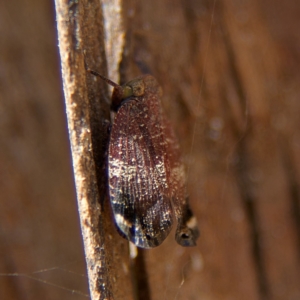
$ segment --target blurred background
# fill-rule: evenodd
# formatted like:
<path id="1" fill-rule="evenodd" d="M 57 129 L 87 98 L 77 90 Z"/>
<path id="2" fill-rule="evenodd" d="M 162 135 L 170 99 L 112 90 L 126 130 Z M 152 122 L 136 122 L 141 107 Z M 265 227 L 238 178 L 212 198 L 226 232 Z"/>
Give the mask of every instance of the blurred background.
<path id="1" fill-rule="evenodd" d="M 138 1 L 122 2 L 126 32 L 125 54 L 120 69 L 123 78 L 131 79 L 144 69 L 156 76 L 164 91 L 163 104 L 179 138 L 188 172 L 191 203 L 198 220 L 202 235 L 196 248 L 184 250 L 167 241 L 159 248 L 146 252 L 146 263 L 152 299 L 300 299 L 300 186 L 300 136 L 299 132 L 300 98 L 299 70 L 300 56 L 300 2 L 296 0 L 280 1 L 263 0 L 229 1 Z M 0 2 L 0 299 L 84 299 L 88 297 L 86 270 L 74 187 L 60 67 L 54 5 L 53 1 L 15 0 Z"/>
<path id="2" fill-rule="evenodd" d="M 2 1 L 0 5 L 0 90 L 0 237 L 0 299 L 83 299 L 72 293 L 73 288 L 87 295 L 87 280 L 74 187 L 61 79 L 55 16 L 54 1 Z M 11 276 L 12 272 L 19 275 Z"/>

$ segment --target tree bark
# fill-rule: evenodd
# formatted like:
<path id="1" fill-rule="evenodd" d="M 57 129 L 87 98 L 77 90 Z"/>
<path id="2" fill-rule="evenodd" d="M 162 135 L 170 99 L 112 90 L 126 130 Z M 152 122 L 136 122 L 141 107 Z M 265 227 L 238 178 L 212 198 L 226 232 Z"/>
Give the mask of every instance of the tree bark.
<path id="1" fill-rule="evenodd" d="M 300 230 L 299 187 L 300 178 L 299 133 L 299 34 L 300 1 L 290 0 L 284 3 L 271 1 L 178 1 L 77 1 L 56 0 L 56 15 L 62 73 L 77 199 L 80 215 L 85 254 L 81 251 L 79 231 L 76 227 L 75 197 L 73 191 L 67 140 L 59 82 L 59 63 L 55 55 L 54 18 L 46 4 L 32 1 L 17 4 L 7 1 L 0 5 L 1 35 L 3 42 L 0 47 L 1 70 L 0 133 L 0 190 L 1 200 L 0 219 L 2 230 L 0 248 L 0 299 L 80 299 L 87 297 L 86 280 L 61 272 L 73 260 L 81 262 L 75 272 L 84 274 L 83 255 L 86 260 L 91 299 L 277 299 L 300 299 L 299 277 Z M 150 250 L 139 250 L 137 258 L 129 259 L 128 242 L 118 235 L 112 220 L 106 186 L 106 151 L 107 147 L 110 93 L 106 85 L 86 72 L 85 65 L 117 82 L 123 83 L 144 73 L 155 75 L 163 90 L 163 106 L 178 136 L 187 170 L 190 201 L 201 231 L 197 247 L 185 249 L 176 244 L 173 231 L 161 246 Z M 36 276 L 33 272 L 53 267 L 59 266 L 60 272 L 53 274 Z M 37 279 L 46 281 L 45 286 Z"/>

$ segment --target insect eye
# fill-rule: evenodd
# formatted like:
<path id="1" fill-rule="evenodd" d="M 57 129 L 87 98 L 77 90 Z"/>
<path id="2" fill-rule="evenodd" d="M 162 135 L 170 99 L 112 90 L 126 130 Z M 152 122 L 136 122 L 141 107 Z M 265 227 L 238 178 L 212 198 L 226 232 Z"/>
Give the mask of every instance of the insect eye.
<path id="1" fill-rule="evenodd" d="M 133 90 L 131 86 L 126 85 L 123 89 L 122 92 L 122 99 L 125 99 L 133 95 L 134 95 L 134 94 Z"/>
<path id="2" fill-rule="evenodd" d="M 145 89 L 145 88 L 144 84 L 142 80 L 136 80 L 138 81 L 133 81 L 123 87 L 122 95 L 122 99 L 125 99 L 132 96 L 136 96 L 136 97 L 144 95 Z"/>
<path id="3" fill-rule="evenodd" d="M 140 96 L 144 95 L 145 89 L 144 82 L 142 80 L 138 80 L 136 81 L 132 81 L 130 84 L 131 89 L 132 87 L 132 92 L 134 96 Z"/>

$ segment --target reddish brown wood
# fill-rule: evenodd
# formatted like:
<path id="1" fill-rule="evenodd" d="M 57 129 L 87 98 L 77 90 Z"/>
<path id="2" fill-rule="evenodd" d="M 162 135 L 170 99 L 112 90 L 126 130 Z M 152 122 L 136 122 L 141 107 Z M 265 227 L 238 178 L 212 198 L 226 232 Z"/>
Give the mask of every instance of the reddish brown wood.
<path id="1" fill-rule="evenodd" d="M 165 105 L 176 126 L 190 170 L 189 174 L 191 201 L 199 219 L 202 234 L 198 248 L 183 251 L 170 240 L 159 249 L 145 253 L 152 297 L 160 300 L 163 294 L 165 298 L 189 299 L 209 298 L 218 299 L 283 299 L 299 296 L 298 280 L 299 276 L 299 198 L 299 184 L 296 175 L 299 168 L 292 142 L 297 134 L 294 117 L 287 123 L 289 105 L 295 105 L 294 111 L 300 111 L 290 96 L 282 94 L 286 84 L 282 77 L 287 67 L 281 56 L 280 50 L 272 35 L 272 31 L 258 2 L 248 1 L 244 2 L 222 1 L 202 3 L 194 1 L 159 1 L 141 5 L 137 1 L 131 9 L 136 14 L 127 21 L 131 33 L 127 49 L 133 49 L 129 57 L 150 69 L 164 88 Z M 132 76 L 137 72 L 133 62 L 132 70 L 127 72 Z M 272 10 L 270 3 L 268 9 Z"/>
<path id="2" fill-rule="evenodd" d="M 83 299 L 88 292 L 83 250 L 77 213 L 66 123 L 62 94 L 61 82 L 53 6 L 49 1 L 5 1 L 0 3 L 0 30 L 1 34 L 0 53 L 0 116 L 0 225 L 1 229 L 0 248 L 0 299 L 62 299 L 66 298 Z"/>
<path id="3" fill-rule="evenodd" d="M 199 222 L 201 234 L 197 248 L 185 249 L 175 244 L 173 231 L 161 247 L 139 253 L 134 274 L 141 299 L 288 299 L 300 298 L 299 279 L 300 228 L 299 191 L 300 172 L 299 139 L 299 18 L 300 5 L 298 0 L 278 1 L 184 1 L 124 1 L 122 13 L 126 36 L 123 57 L 119 67 L 122 83 L 147 71 L 157 78 L 164 91 L 163 104 L 178 135 L 188 170 L 190 201 Z M 85 296 L 71 294 L 70 288 L 87 295 L 86 278 L 63 273 L 62 268 L 81 274 L 85 272 L 72 180 L 66 130 L 55 35 L 54 9 L 42 1 L 17 2 L 3 1 L 0 5 L 1 35 L 0 54 L 1 66 L 0 87 L 0 186 L 1 210 L 0 274 L 0 299 L 81 299 Z M 86 48 L 88 65 L 101 72 L 106 69 L 103 45 L 102 22 L 98 15 L 100 7 L 81 1 L 73 2 L 69 18 L 75 22 L 69 33 L 72 43 L 69 67 L 79 84 L 78 88 L 89 93 L 90 104 L 85 107 L 91 114 L 92 128 L 103 125 L 96 116 L 108 117 L 108 96 L 105 85 L 85 75 L 81 49 Z M 111 233 L 104 240 L 110 270 L 103 268 L 104 276 L 110 280 L 113 299 L 133 298 L 130 274 L 119 276 L 127 268 L 128 254 L 123 240 L 117 235 L 106 207 L 105 230 Z M 48 284 L 20 276 L 10 277 L 9 273 L 30 273 L 58 266 L 58 272 L 44 273 L 37 278 L 46 280 Z M 99 161 L 103 148 L 92 154 Z M 66 290 L 51 286 L 48 282 L 58 284 Z M 98 138 L 94 134 L 92 144 L 97 145 Z M 78 268 L 69 267 L 75 261 Z M 98 174 L 98 183 L 104 179 Z"/>

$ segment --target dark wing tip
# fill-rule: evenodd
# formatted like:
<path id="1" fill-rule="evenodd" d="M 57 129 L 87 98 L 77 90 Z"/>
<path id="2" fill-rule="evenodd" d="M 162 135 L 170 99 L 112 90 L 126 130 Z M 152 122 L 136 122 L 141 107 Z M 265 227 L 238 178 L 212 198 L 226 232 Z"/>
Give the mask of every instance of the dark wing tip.
<path id="1" fill-rule="evenodd" d="M 163 230 L 159 230 L 158 228 L 152 228 L 152 229 L 147 225 L 140 226 L 137 224 L 128 232 L 127 233 L 127 239 L 128 239 L 132 242 L 138 247 L 148 249 L 156 247 L 160 245 L 166 238 L 170 232 L 172 227 L 172 219 L 167 219 L 169 220 L 162 220 L 163 224 L 162 224 L 164 228 Z"/>
<path id="2" fill-rule="evenodd" d="M 141 237 L 129 237 L 131 242 L 135 244 L 138 247 L 146 249 L 150 249 L 159 246 L 164 240 L 165 239 L 160 237 L 156 238 L 146 235 L 145 235 Z"/>
<path id="3" fill-rule="evenodd" d="M 138 247 L 146 249 L 150 249 L 159 246 L 166 238 L 171 231 L 172 227 L 173 220 L 171 215 L 167 218 L 160 220 L 160 225 L 162 226 L 163 230 L 158 226 L 151 227 L 152 224 L 147 224 L 143 218 L 139 218 L 135 215 L 130 216 L 123 212 L 123 214 L 116 213 L 114 214 L 115 224 L 117 227 L 119 234 L 134 244 Z"/>

